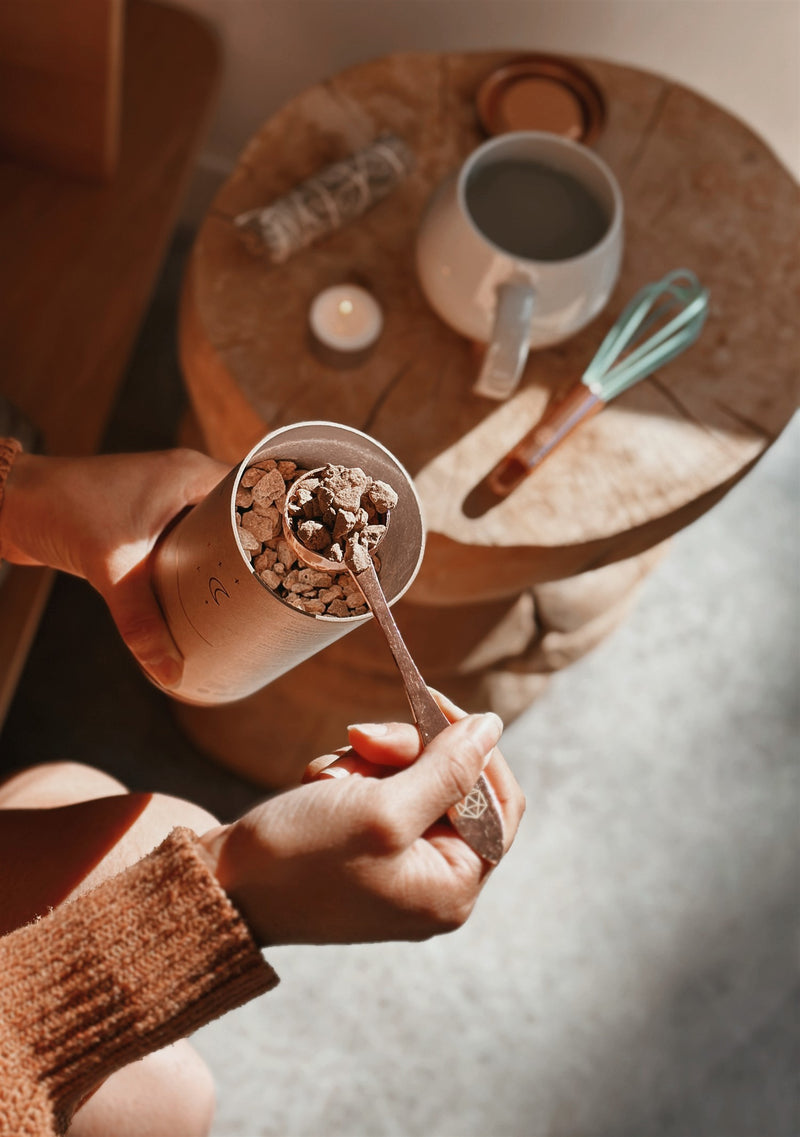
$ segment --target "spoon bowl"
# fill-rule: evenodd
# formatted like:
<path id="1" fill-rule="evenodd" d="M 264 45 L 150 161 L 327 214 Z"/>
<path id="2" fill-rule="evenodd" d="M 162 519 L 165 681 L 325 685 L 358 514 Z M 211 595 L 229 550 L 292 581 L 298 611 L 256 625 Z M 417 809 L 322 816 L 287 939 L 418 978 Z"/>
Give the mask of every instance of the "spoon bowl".
<path id="1" fill-rule="evenodd" d="M 301 540 L 294 529 L 294 520 L 289 513 L 290 502 L 307 479 L 321 475 L 326 467 L 319 467 L 306 472 L 294 481 L 287 492 L 282 514 L 283 535 L 289 546 L 299 560 L 309 567 L 328 572 L 346 572 L 351 571 L 345 561 L 337 561 L 307 547 Z M 385 538 L 393 511 L 387 510 L 383 516 L 384 533 L 369 549 L 370 555 L 374 554 Z"/>

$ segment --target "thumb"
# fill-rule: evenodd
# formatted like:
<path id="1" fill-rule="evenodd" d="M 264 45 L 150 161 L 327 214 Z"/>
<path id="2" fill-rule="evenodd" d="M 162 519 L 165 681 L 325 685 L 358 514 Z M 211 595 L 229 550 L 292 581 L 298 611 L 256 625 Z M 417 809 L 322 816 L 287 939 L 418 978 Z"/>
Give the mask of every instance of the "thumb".
<path id="1" fill-rule="evenodd" d="M 425 748 L 417 762 L 381 784 L 392 797 L 392 805 L 408 843 L 421 835 L 452 806 L 462 800 L 472 789 L 502 733 L 502 720 L 493 713 L 468 716 L 448 726 Z"/>
<path id="2" fill-rule="evenodd" d="M 121 637 L 140 665 L 151 678 L 164 687 L 171 688 L 178 684 L 183 673 L 184 661 L 170 633 L 150 584 L 150 576 L 145 563 L 139 565 L 104 592 L 104 598 Z"/>

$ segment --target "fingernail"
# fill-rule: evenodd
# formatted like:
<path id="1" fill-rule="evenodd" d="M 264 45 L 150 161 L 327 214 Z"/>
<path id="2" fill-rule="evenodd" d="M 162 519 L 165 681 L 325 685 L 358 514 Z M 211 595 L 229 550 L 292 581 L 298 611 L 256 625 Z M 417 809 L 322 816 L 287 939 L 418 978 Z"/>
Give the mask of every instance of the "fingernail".
<path id="1" fill-rule="evenodd" d="M 169 656 L 165 656 L 149 664 L 149 670 L 154 677 L 162 686 L 170 688 L 177 686 L 181 679 L 183 670 L 182 663 Z"/>
<path id="2" fill-rule="evenodd" d="M 376 738 L 385 737 L 389 730 L 387 723 L 359 723 L 357 724 L 350 724 L 347 729 L 350 731 L 357 731 L 362 735 L 369 738 Z"/>
<path id="3" fill-rule="evenodd" d="M 444 703 L 447 715 L 453 721 L 458 721 L 466 717 L 468 713 L 459 707 L 446 695 L 432 687 L 428 687 L 431 692 L 439 701 Z"/>
<path id="4" fill-rule="evenodd" d="M 495 745 L 503 732 L 504 725 L 499 716 L 492 712 L 488 712 L 483 714 L 471 716 L 469 721 L 470 731 L 476 737 L 480 744 L 488 749 Z"/>

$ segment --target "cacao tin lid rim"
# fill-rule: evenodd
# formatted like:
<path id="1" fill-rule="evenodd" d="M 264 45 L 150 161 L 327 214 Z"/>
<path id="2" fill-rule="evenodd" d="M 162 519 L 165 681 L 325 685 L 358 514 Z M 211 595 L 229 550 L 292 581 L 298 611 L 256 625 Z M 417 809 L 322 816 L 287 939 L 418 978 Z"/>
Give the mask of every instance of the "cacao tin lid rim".
<path id="1" fill-rule="evenodd" d="M 275 599 L 293 612 L 314 621 L 328 623 L 342 627 L 354 624 L 365 623 L 373 618 L 371 611 L 358 615 L 344 616 L 340 617 L 308 612 L 291 604 L 282 596 L 270 589 L 266 583 L 255 574 L 255 578 L 264 589 Z"/>
<path id="2" fill-rule="evenodd" d="M 540 110 L 530 104 L 525 108 L 531 117 L 528 123 L 519 120 L 520 112 L 516 111 L 517 121 L 509 122 L 504 112 L 515 85 L 533 81 L 552 86 L 552 93 L 559 101 L 558 127 L 550 127 L 552 133 L 562 133 L 584 144 L 594 141 L 602 131 L 606 120 L 606 103 L 603 93 L 593 78 L 581 66 L 564 57 L 539 53 L 514 58 L 492 71 L 481 83 L 476 98 L 478 115 L 485 133 L 494 135 L 522 129 L 548 129 L 541 117 L 547 115 L 547 109 L 543 104 Z"/>

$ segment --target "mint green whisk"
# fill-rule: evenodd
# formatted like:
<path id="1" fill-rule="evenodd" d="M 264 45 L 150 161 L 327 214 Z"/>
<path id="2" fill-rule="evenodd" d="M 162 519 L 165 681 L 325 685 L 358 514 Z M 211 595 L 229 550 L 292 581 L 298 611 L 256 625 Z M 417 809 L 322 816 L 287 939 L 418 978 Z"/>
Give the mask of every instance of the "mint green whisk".
<path id="1" fill-rule="evenodd" d="M 679 269 L 640 289 L 607 334 L 578 384 L 558 403 L 547 409 L 542 419 L 488 475 L 486 484 L 498 496 L 506 496 L 553 451 L 573 429 L 611 400 L 676 357 L 697 339 L 707 316 L 709 294 L 690 270 Z"/>
<path id="2" fill-rule="evenodd" d="M 706 318 L 708 306 L 708 292 L 690 270 L 680 269 L 670 273 L 661 280 L 643 287 L 628 305 L 606 336 L 580 381 L 604 402 L 610 401 L 632 385 L 676 357 L 697 339 Z M 658 330 L 645 339 L 651 329 L 657 326 Z"/>

